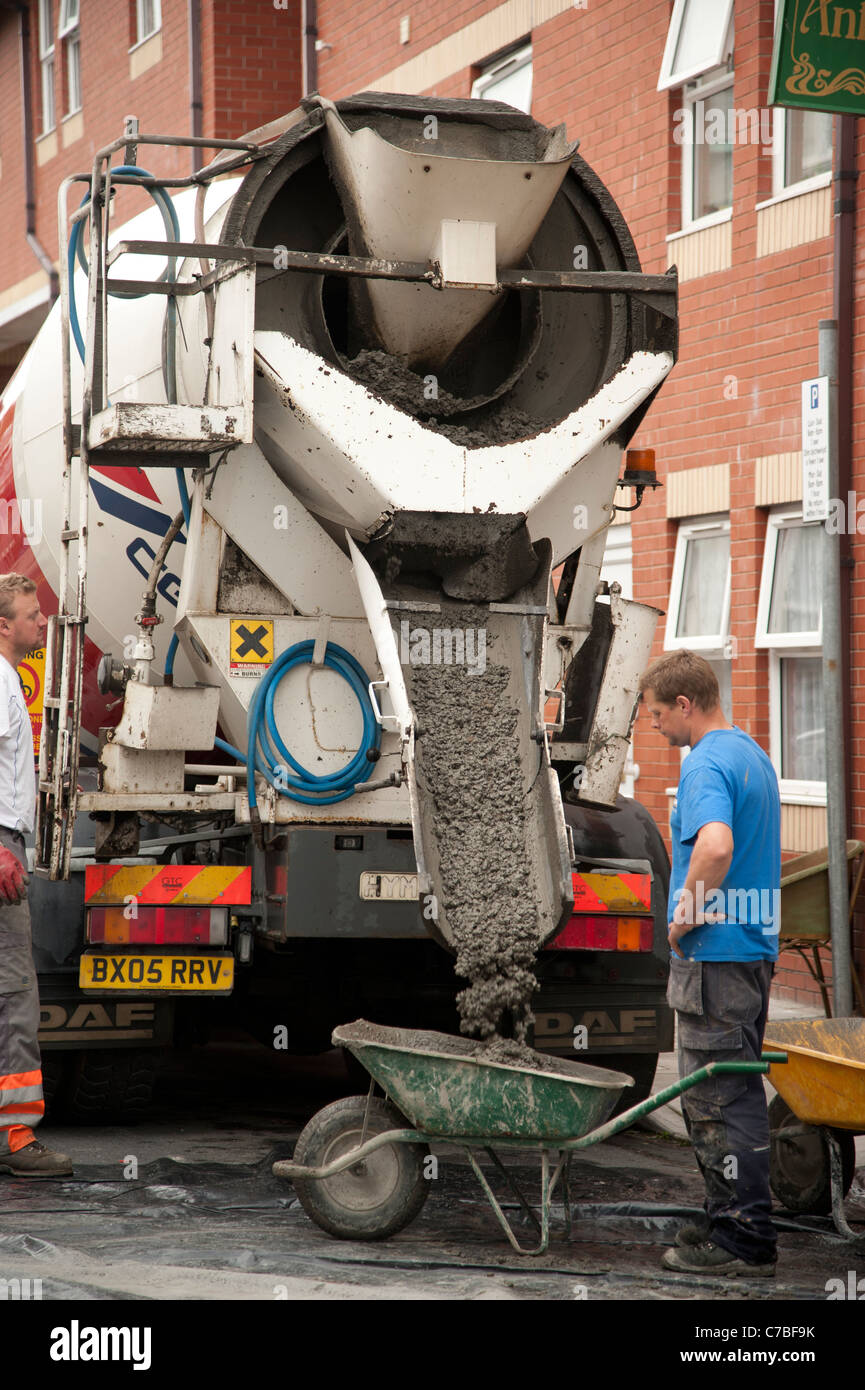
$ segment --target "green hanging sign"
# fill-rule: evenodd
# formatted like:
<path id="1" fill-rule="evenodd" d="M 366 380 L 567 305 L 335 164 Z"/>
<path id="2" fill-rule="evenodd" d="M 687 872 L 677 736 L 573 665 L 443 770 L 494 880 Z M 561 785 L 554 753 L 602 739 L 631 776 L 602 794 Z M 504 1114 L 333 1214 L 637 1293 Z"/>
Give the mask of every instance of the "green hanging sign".
<path id="1" fill-rule="evenodd" d="M 768 99 L 770 104 L 855 115 L 865 115 L 865 0 L 843 3 L 839 0 L 780 0 Z"/>

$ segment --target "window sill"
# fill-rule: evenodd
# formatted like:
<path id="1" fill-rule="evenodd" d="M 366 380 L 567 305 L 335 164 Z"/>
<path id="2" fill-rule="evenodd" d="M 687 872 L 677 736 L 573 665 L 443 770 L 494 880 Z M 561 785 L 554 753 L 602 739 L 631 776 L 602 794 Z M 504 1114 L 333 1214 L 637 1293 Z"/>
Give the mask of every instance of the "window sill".
<path id="1" fill-rule="evenodd" d="M 831 170 L 825 173 L 786 187 L 769 199 L 756 204 L 756 210 L 760 211 L 792 199 L 831 185 L 832 179 Z"/>
<path id="2" fill-rule="evenodd" d="M 731 207 L 698 219 L 679 230 L 666 236 L 667 244 L 707 228 L 726 223 L 732 219 L 732 207 Z"/>

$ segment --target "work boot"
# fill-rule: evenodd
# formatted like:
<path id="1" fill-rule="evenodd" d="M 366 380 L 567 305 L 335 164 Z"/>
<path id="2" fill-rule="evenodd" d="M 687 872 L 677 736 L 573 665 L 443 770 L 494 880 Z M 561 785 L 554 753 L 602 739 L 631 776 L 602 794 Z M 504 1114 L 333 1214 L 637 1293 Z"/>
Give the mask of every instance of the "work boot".
<path id="1" fill-rule="evenodd" d="M 50 1150 L 36 1140 L 14 1152 L 0 1158 L 0 1172 L 5 1172 L 16 1176 L 49 1177 L 72 1174 L 73 1168 L 70 1159 L 67 1155 Z"/>
<path id="2" fill-rule="evenodd" d="M 707 1217 L 703 1217 L 694 1222 L 683 1225 L 676 1234 L 675 1241 L 676 1246 L 685 1248 L 697 1246 L 707 1241 L 710 1234 L 710 1224 Z"/>
<path id="3" fill-rule="evenodd" d="M 729 1251 L 709 1241 L 704 1241 L 698 1245 L 667 1249 L 661 1261 L 666 1268 L 682 1272 L 751 1277 L 775 1277 L 775 1262 L 749 1264 Z"/>

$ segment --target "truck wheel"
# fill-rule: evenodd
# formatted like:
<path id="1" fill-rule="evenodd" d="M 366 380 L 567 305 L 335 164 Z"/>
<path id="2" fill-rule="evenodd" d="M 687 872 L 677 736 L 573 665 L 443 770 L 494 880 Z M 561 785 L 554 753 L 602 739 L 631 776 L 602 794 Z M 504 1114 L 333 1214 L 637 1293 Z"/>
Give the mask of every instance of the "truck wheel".
<path id="1" fill-rule="evenodd" d="M 384 1146 L 357 1165 L 324 1180 L 295 1178 L 294 1189 L 306 1213 L 321 1229 L 338 1238 L 374 1240 L 387 1238 L 403 1228 L 419 1214 L 429 1190 L 423 1171 L 428 1149 L 425 1144 L 396 1143 Z M 311 1167 L 321 1167 L 360 1145 L 368 1097 L 354 1096 L 336 1101 L 315 1114 L 300 1135 L 292 1161 Z M 390 1105 L 379 1099 L 372 1099 L 366 1131 L 367 1139 L 390 1130 L 409 1127 L 406 1120 Z"/>
<path id="2" fill-rule="evenodd" d="M 54 1106 L 55 1113 L 67 1121 L 83 1124 L 133 1123 L 144 1117 L 151 1104 L 154 1086 L 163 1054 L 160 1049 L 118 1049 L 97 1051 L 81 1051 L 70 1055 L 68 1070 L 58 1089 Z"/>
<path id="3" fill-rule="evenodd" d="M 43 1092 L 45 1107 L 44 1121 L 48 1122 L 56 1117 L 57 1110 L 57 1097 L 62 1088 L 67 1064 L 68 1054 L 62 1051 L 52 1051 L 42 1055 L 41 1063 Z"/>
<path id="4" fill-rule="evenodd" d="M 830 1153 L 820 1127 L 801 1122 L 779 1094 L 771 1100 L 768 1111 L 770 1131 L 770 1186 L 778 1201 L 787 1209 L 794 1212 L 825 1215 L 831 1213 Z M 855 1140 L 852 1132 L 832 1130 L 840 1145 L 844 1196 L 850 1188 L 855 1170 Z"/>

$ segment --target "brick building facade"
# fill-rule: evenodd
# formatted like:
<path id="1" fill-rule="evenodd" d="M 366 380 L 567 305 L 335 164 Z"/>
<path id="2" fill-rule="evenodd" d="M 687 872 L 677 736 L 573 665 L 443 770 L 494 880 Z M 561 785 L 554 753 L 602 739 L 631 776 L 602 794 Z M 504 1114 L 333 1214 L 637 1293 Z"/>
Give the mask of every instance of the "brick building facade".
<path id="1" fill-rule="evenodd" d="M 232 140 L 296 106 L 301 94 L 301 0 L 246 4 L 230 0 L 60 0 L 31 0 L 30 4 L 0 6 L 0 179 L 3 195 L 0 217 L 5 255 L 0 281 L 0 386 L 7 380 L 49 308 L 51 282 L 27 237 L 27 159 L 31 165 L 32 194 L 31 229 L 50 261 L 57 263 L 57 189 L 64 176 L 90 170 L 95 151 L 122 133 L 125 115 L 133 114 L 148 133 L 194 134 L 193 101 L 200 102 L 200 133 Z M 193 165 L 189 148 L 159 151 L 159 175 L 170 177 L 189 173 Z M 24 139 L 25 69 L 30 98 L 31 139 Z M 129 209 L 136 212 L 135 194 L 127 193 Z M 199 96 L 193 88 L 193 69 L 197 70 Z M 147 168 L 145 147 L 138 156 Z"/>
<path id="2" fill-rule="evenodd" d="M 729 715 L 769 751 L 783 781 L 783 851 L 802 854 L 826 843 L 825 785 L 821 759 L 820 652 L 811 533 L 800 525 L 800 382 L 817 374 L 817 326 L 833 306 L 832 121 L 766 109 L 776 0 L 447 0 L 432 9 L 402 0 L 318 0 L 305 14 L 318 27 L 317 87 L 331 99 L 369 88 L 456 97 L 483 95 L 521 105 L 545 124 L 563 124 L 619 203 L 647 273 L 680 268 L 681 358 L 633 444 L 655 450 L 662 487 L 611 531 L 610 572 L 632 584 L 633 596 L 663 610 L 655 646 L 697 645 L 717 666 Z M 199 67 L 202 133 L 233 138 L 293 108 L 301 94 L 301 0 L 197 0 L 34 0 L 29 6 L 29 45 L 15 6 L 0 6 L 0 176 L 6 195 L 0 208 L 6 254 L 0 285 L 0 383 L 16 363 L 48 307 L 50 280 L 25 236 L 25 154 L 32 158 L 34 201 L 31 228 L 49 261 L 57 258 L 56 188 L 67 173 L 88 168 L 95 149 L 119 132 L 125 114 L 135 113 L 145 129 L 180 133 L 194 130 L 192 67 Z M 851 814 L 848 836 L 865 838 L 865 728 L 859 712 L 865 644 L 865 550 L 859 534 L 850 537 Z M 679 758 L 638 724 L 635 792 L 665 830 Z M 852 488 L 859 486 L 865 431 L 863 253 L 856 255 Z M 803 968 L 788 954 L 777 979 L 781 987 L 815 1003 L 817 994 Z M 27 50 L 33 113 L 31 149 L 21 136 L 21 62 Z M 189 171 L 190 151 L 180 150 L 160 163 L 161 173 Z M 860 974 L 865 974 L 865 929 L 857 937 Z M 865 181 L 860 180 L 856 218 L 861 227 Z M 200 14 L 200 42 L 196 45 L 192 14 Z M 858 165 L 865 166 L 862 134 L 858 135 Z"/>
<path id="3" fill-rule="evenodd" d="M 378 4 L 360 17 L 344 0 L 321 0 L 319 88 L 332 99 L 366 87 L 453 96 L 486 95 L 514 101 L 514 91 L 530 92 L 530 113 L 546 124 L 564 123 L 625 214 L 645 272 L 657 273 L 676 263 L 680 278 L 680 359 L 633 445 L 654 449 L 664 487 L 646 498 L 629 523 L 611 532 L 610 557 L 632 555 L 632 596 L 663 609 L 654 654 L 676 644 L 698 646 L 717 666 L 729 716 L 769 751 L 782 779 L 784 855 L 813 851 L 826 843 L 825 783 L 821 766 L 820 645 L 811 617 L 818 579 L 812 568 L 813 537 L 801 529 L 800 382 L 816 375 L 818 322 L 833 313 L 832 118 L 771 111 L 766 107 L 775 18 L 775 0 L 734 0 L 727 28 L 726 1 L 672 0 L 515 0 L 443 4 L 433 25 L 405 3 Z M 865 747 L 859 710 L 863 671 L 857 657 L 865 646 L 861 536 L 852 535 L 851 607 L 852 813 L 847 836 L 865 839 Z M 680 760 L 640 718 L 635 739 L 636 793 L 665 830 Z M 694 49 L 690 73 L 658 90 L 671 23 L 680 21 L 679 44 Z M 786 953 L 780 964 L 777 987 L 813 1004 L 820 997 L 798 957 Z M 852 488 L 859 483 L 865 431 L 865 389 L 856 370 Z M 856 258 L 855 364 L 863 362 L 862 252 Z M 506 63 L 528 59 L 531 73 L 518 89 Z M 865 931 L 856 932 L 860 975 L 865 957 Z M 723 115 L 723 139 L 711 125 L 717 112 Z M 863 165 L 865 141 L 859 133 L 858 164 Z M 862 226 L 862 180 L 856 224 Z"/>

